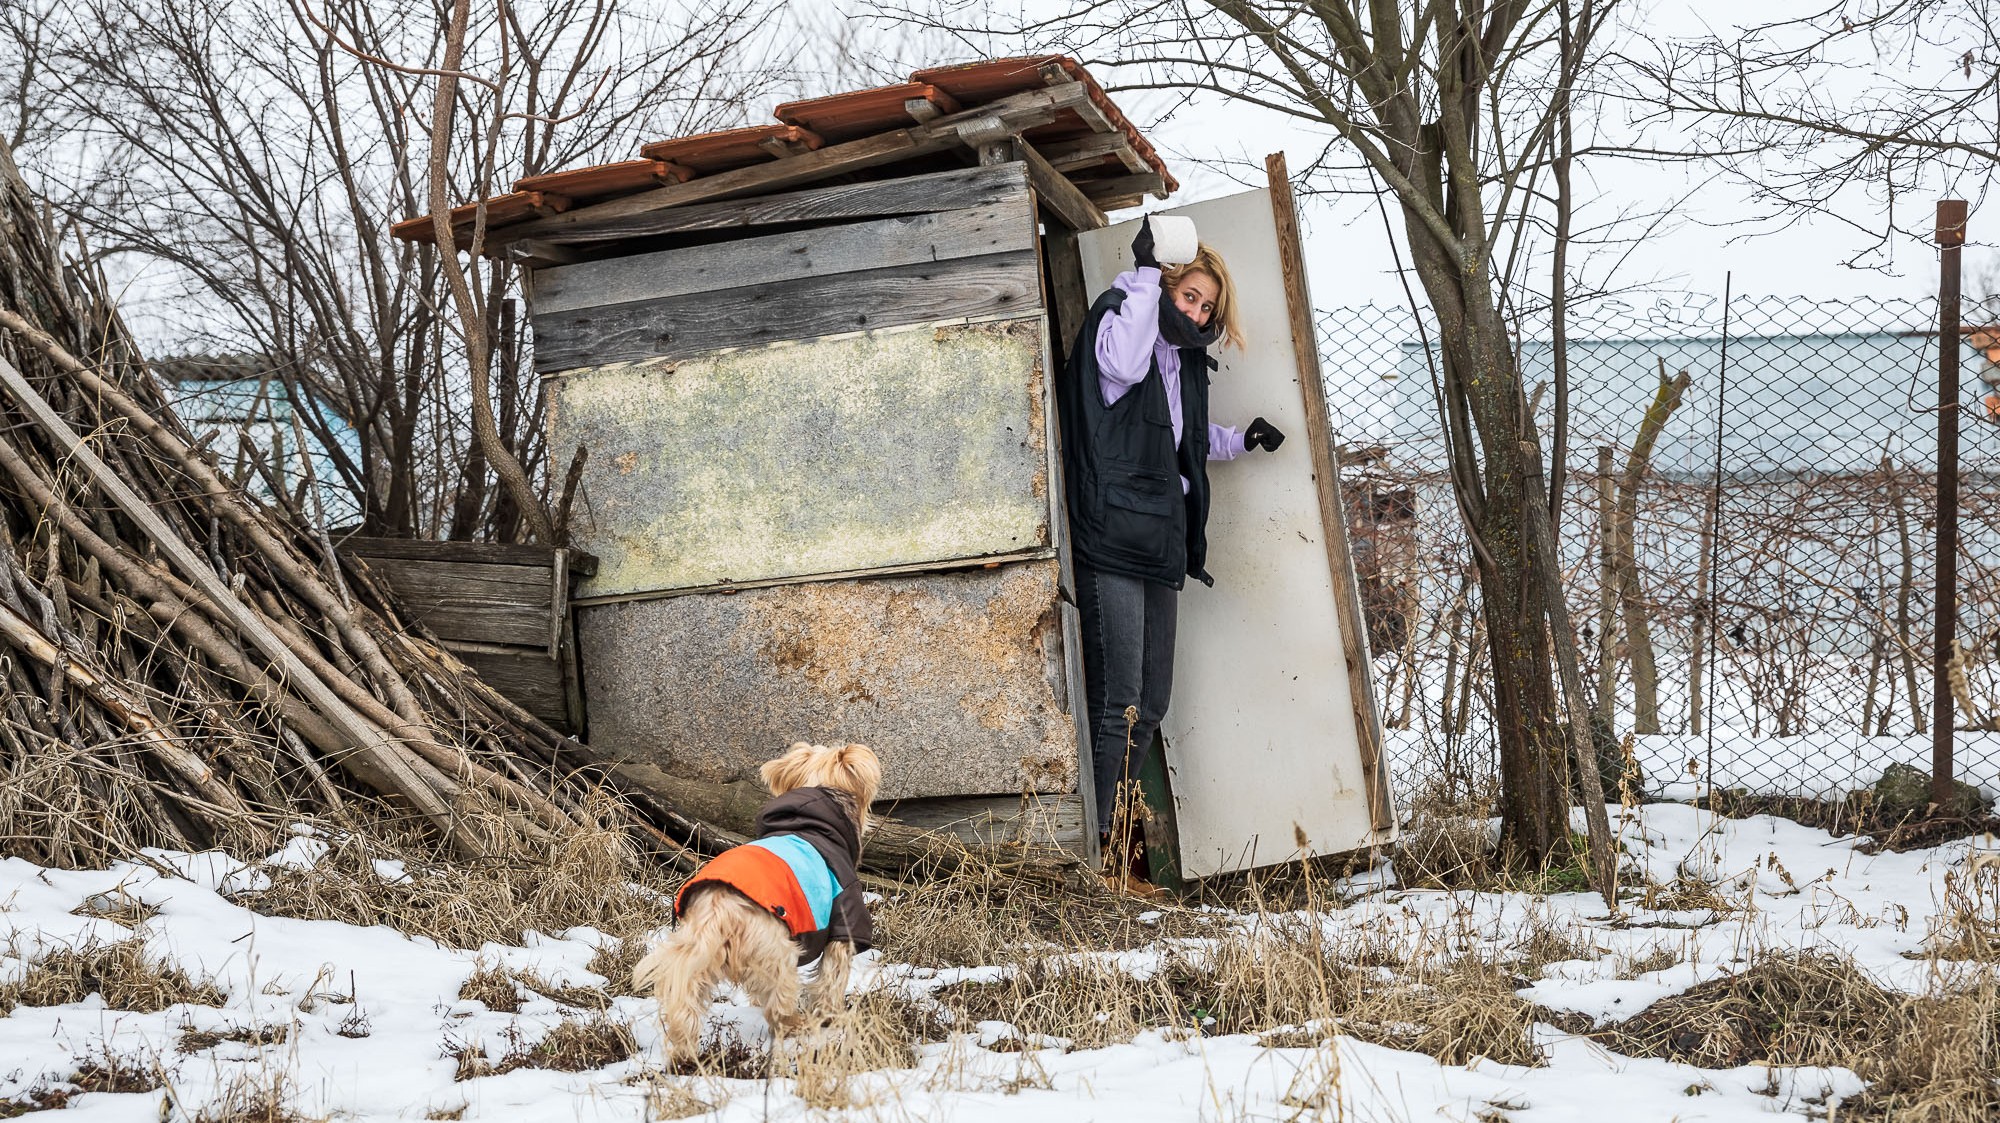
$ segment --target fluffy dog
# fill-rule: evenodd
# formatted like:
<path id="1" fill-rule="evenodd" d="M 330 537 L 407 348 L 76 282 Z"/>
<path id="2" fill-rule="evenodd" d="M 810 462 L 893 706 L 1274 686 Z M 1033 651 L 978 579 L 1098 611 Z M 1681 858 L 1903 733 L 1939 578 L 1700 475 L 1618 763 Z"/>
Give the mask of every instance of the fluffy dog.
<path id="1" fill-rule="evenodd" d="M 700 869 L 675 899 L 678 929 L 635 964 L 634 984 L 656 995 L 670 1060 L 691 1055 L 698 1049 L 701 1025 L 716 981 L 734 981 L 762 1011 L 775 1037 L 787 1035 L 802 1025 L 800 967 L 818 958 L 820 967 L 805 994 L 807 1012 L 830 1015 L 844 999 L 853 955 L 871 946 L 872 930 L 856 869 L 869 806 L 881 785 L 881 764 L 874 753 L 864 745 L 824 746 L 800 742 L 760 768 L 760 778 L 775 797 L 759 811 L 756 841 L 727 851 Z"/>

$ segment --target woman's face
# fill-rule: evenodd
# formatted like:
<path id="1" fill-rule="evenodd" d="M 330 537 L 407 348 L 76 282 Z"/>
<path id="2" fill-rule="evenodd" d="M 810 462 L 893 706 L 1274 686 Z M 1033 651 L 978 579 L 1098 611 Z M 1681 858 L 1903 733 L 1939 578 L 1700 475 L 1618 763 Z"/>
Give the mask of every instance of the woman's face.
<path id="1" fill-rule="evenodd" d="M 1214 312 L 1216 302 L 1220 295 L 1219 286 L 1213 277 L 1205 272 L 1191 270 L 1182 276 L 1172 287 L 1170 296 L 1176 307 L 1198 327 L 1206 327 Z"/>

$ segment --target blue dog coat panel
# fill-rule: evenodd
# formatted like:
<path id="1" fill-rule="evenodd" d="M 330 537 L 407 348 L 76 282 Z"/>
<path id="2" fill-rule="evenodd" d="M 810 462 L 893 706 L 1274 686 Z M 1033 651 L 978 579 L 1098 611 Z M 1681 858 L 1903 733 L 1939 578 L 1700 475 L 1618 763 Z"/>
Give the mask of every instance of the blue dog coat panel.
<path id="1" fill-rule="evenodd" d="M 797 835 L 780 835 L 754 840 L 747 845 L 770 851 L 784 861 L 807 901 L 811 910 L 814 929 L 826 929 L 831 921 L 833 901 L 838 889 L 827 862 L 809 842 Z"/>

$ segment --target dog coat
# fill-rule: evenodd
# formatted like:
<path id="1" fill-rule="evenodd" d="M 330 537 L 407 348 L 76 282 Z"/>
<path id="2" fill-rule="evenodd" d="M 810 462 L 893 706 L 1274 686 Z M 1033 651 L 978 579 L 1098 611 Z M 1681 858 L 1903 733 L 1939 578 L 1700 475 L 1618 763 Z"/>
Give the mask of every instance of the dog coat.
<path id="1" fill-rule="evenodd" d="M 830 788 L 799 788 L 767 803 L 758 815 L 756 841 L 729 849 L 706 864 L 683 886 L 675 902 L 675 918 L 682 916 L 697 894 L 723 885 L 744 895 L 785 923 L 799 947 L 801 964 L 817 959 L 831 940 L 843 940 L 862 952 L 872 946 L 872 922 L 863 900 L 858 877 L 859 836 L 853 821 Z"/>

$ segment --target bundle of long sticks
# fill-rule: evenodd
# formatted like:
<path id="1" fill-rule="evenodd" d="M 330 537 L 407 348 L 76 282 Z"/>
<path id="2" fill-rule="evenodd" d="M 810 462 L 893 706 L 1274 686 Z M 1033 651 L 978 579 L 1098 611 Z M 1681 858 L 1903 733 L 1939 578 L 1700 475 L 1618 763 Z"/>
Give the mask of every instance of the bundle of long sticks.
<path id="1" fill-rule="evenodd" d="M 343 572 L 327 541 L 244 491 L 178 422 L 94 274 L 63 261 L 51 220 L 38 208 L 7 152 L 0 151 L 0 533 L 0 640 L 9 656 L 0 670 L 0 829 L 8 851 L 73 862 L 146 844 L 202 848 L 235 831 L 267 831 L 293 813 L 338 811 L 358 797 L 374 812 L 414 819 L 464 852 L 484 852 L 505 837 L 533 840 L 613 814 L 672 847 L 693 841 L 699 827 L 682 822 L 677 838 L 658 829 L 669 808 L 643 815 L 625 803 L 592 798 L 601 787 L 568 742 L 505 700 L 439 648 L 397 624 L 392 607 L 360 574 Z"/>
<path id="2" fill-rule="evenodd" d="M 363 811 L 371 822 L 406 820 L 467 855 L 517 849 L 577 827 L 615 827 L 683 867 L 742 839 L 727 826 L 696 820 L 647 789 L 619 790 L 582 744 L 558 734 L 496 692 L 429 637 L 407 625 L 363 569 L 344 568 L 329 539 L 282 500 L 266 502 L 246 492 L 178 421 L 94 272 L 64 259 L 56 230 L 0 143 L 0 648 L 0 851 L 65 864 L 93 863 L 149 845 L 198 850 L 224 841 L 263 842 L 295 817 Z M 1039 881 L 1076 881 L 1074 866 L 1057 856 L 976 854 L 947 837 L 888 824 L 872 834 L 865 868 L 888 879 L 944 871 L 975 861 Z"/>

